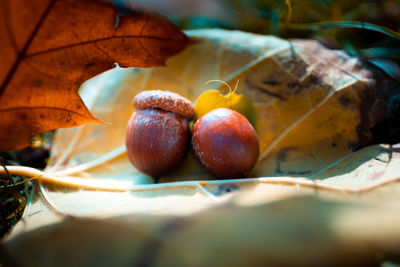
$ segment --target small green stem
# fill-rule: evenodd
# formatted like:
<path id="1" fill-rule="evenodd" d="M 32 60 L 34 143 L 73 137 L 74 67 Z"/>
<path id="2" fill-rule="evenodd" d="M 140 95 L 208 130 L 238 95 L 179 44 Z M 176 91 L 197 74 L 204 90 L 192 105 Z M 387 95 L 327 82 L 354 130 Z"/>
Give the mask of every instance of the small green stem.
<path id="1" fill-rule="evenodd" d="M 319 30 L 339 28 L 351 28 L 371 30 L 382 33 L 395 39 L 400 40 L 400 33 L 397 32 L 388 28 L 365 22 L 349 21 L 333 21 L 331 22 L 308 23 L 300 24 L 302 23 L 296 24 L 297 23 L 291 24 L 282 24 L 281 27 L 283 28 L 299 30 L 313 30 L 311 31 Z"/>

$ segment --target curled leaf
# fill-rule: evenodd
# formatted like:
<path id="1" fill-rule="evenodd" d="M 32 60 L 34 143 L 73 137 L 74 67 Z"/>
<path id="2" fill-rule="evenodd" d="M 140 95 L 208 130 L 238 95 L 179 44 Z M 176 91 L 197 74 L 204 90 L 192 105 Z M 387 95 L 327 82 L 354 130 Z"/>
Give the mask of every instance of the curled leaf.
<path id="1" fill-rule="evenodd" d="M 195 111 L 195 119 L 199 118 L 210 111 L 219 108 L 229 108 L 234 110 L 240 113 L 246 117 L 255 128 L 256 126 L 256 112 L 255 108 L 253 104 L 245 95 L 236 93 L 234 89 L 233 92 L 229 86 L 230 90 L 225 96 L 218 90 L 208 90 L 201 94 L 196 101 L 194 109 Z"/>

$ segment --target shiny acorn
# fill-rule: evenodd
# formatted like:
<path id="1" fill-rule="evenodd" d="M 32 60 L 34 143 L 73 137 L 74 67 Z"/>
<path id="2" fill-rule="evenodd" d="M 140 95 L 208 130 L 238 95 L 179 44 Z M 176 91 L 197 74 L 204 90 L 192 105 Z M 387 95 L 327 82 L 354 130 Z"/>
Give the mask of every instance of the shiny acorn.
<path id="1" fill-rule="evenodd" d="M 155 177 L 165 175 L 177 169 L 182 163 L 188 150 L 190 138 L 189 135 L 188 122 L 192 117 L 194 112 L 191 102 L 187 99 L 175 93 L 157 90 L 144 91 L 135 96 L 133 103 L 136 109 L 128 123 L 126 138 L 126 146 L 128 158 L 137 169 L 147 174 Z"/>
<path id="2" fill-rule="evenodd" d="M 247 177 L 252 168 L 255 166 L 259 156 L 259 142 L 256 132 L 248 120 L 241 114 L 233 110 L 225 108 L 218 108 L 207 113 L 198 119 L 193 128 L 192 135 L 192 146 L 196 156 L 206 170 L 217 177 L 222 178 L 230 178 Z"/>

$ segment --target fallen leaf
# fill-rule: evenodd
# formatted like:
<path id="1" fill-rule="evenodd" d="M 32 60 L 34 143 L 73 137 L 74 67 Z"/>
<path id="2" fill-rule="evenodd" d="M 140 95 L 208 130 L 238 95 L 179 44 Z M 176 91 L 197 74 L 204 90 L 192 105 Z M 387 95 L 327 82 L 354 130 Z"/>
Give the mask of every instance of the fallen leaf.
<path id="1" fill-rule="evenodd" d="M 44 172 L 20 166 L 8 166 L 13 175 L 40 176 L 34 196 L 35 202 L 25 210 L 24 221 L 19 223 L 0 251 L 16 262 L 41 265 L 58 263 L 58 258 L 50 255 L 61 255 L 76 243 L 70 237 L 78 231 L 83 232 L 81 245 L 82 253 L 77 252 L 68 264 L 89 265 L 98 262 L 87 255 L 107 255 L 103 264 L 132 265 L 150 261 L 156 265 L 206 265 L 228 262 L 233 266 L 270 262 L 288 265 L 294 262 L 306 266 L 329 263 L 358 265 L 392 256 L 399 257 L 398 236 L 400 192 L 400 145 L 368 145 L 372 138 L 368 130 L 391 112 L 389 104 L 398 101 L 398 84 L 377 70 L 340 51 L 327 50 L 312 41 L 287 41 L 273 37 L 221 30 L 201 30 L 187 32 L 197 43 L 171 59 L 165 69 L 117 68 L 88 81 L 79 92 L 93 114 L 110 124 L 89 124 L 75 128 L 58 130 L 53 145 L 49 164 Z M 266 156 L 258 162 L 255 170 L 256 178 L 216 180 L 205 172 L 189 153 L 183 168 L 160 180 L 181 182 L 152 184 L 154 179 L 134 170 L 126 156 L 124 142 L 127 121 L 134 110 L 131 101 L 136 92 L 148 89 L 162 89 L 177 92 L 193 100 L 206 90 L 204 81 L 218 79 L 234 84 L 238 77 L 241 81 L 239 90 L 255 103 L 262 151 Z M 38 259 L 36 249 L 53 252 Z M 107 240 L 116 246 L 98 245 L 100 240 Z M 57 240 L 68 240 L 64 248 Z M 23 247 L 24 257 L 18 253 Z M 299 172 L 299 167 L 310 172 Z M 374 258 L 379 252 L 383 258 Z M 25 249 L 34 246 L 34 250 Z"/>
<path id="2" fill-rule="evenodd" d="M 199 42 L 169 60 L 167 68 L 150 68 L 116 69 L 86 83 L 81 90 L 81 95 L 94 115 L 113 125 L 87 125 L 81 128 L 67 129 L 58 132 L 54 142 L 51 156 L 47 171 L 60 176 L 70 175 L 85 178 L 110 177 L 110 169 L 118 170 L 118 179 L 135 182 L 135 176 L 151 181 L 151 177 L 139 173 L 131 166 L 124 153 L 124 141 L 127 122 L 134 110 L 131 103 L 132 98 L 142 90 L 162 89 L 176 92 L 194 101 L 210 87 L 203 84 L 210 79 L 227 81 L 233 89 L 239 77 L 238 91 L 251 100 L 256 108 L 257 126 L 262 156 L 252 173 L 252 177 L 292 176 L 311 177 L 358 149 L 371 143 L 373 139 L 370 129 L 389 114 L 399 101 L 399 84 L 371 66 L 363 64 L 360 60 L 337 50 L 329 50 L 312 41 L 287 41 L 273 37 L 218 30 L 199 30 L 188 33 Z M 184 167 L 167 177 L 162 178 L 161 182 L 166 181 L 212 179 L 190 154 Z M 93 136 L 102 143 L 101 147 L 93 141 Z M 224 85 L 215 87 L 221 90 Z"/>
<path id="3" fill-rule="evenodd" d="M 256 126 L 256 113 L 255 108 L 251 101 L 244 95 L 232 91 L 224 95 L 218 90 L 207 90 L 199 96 L 195 103 L 194 109 L 195 111 L 195 119 L 199 118 L 207 113 L 212 110 L 223 107 L 231 109 L 236 111 L 240 113 L 246 117 L 253 126 Z"/>
<path id="4" fill-rule="evenodd" d="M 386 259 L 399 257 L 400 219 L 399 210 L 384 206 L 361 203 L 346 203 L 322 200 L 315 197 L 302 196 L 258 205 L 244 206 L 233 203 L 224 206 L 214 207 L 190 217 L 172 216 L 131 215 L 99 220 L 69 217 L 63 218 L 60 222 L 19 236 L 0 245 L 1 261 L 7 266 L 19 265 L 24 266 L 215 266 L 263 266 L 267 265 L 292 266 L 353 266 L 378 265 Z"/>
<path id="5" fill-rule="evenodd" d="M 93 216 L 101 214 L 107 216 L 123 213 L 149 211 L 160 212 L 194 212 L 203 208 L 211 196 L 218 195 L 220 182 L 216 181 L 206 183 L 188 182 L 182 184 L 143 186 L 154 182 L 153 178 L 139 172 L 130 164 L 125 152 L 125 139 L 126 125 L 133 111 L 132 98 L 140 91 L 148 89 L 162 89 L 176 92 L 194 100 L 205 90 L 204 81 L 215 79 L 236 82 L 236 78 L 240 76 L 239 90 L 254 102 L 257 110 L 259 136 L 262 152 L 267 155 L 257 163 L 254 173 L 258 178 L 244 180 L 247 189 L 267 181 L 279 183 L 288 178 L 288 183 L 310 186 L 333 188 L 339 192 L 350 190 L 354 193 L 399 179 L 397 147 L 373 146 L 354 152 L 355 147 L 368 144 L 371 140 L 359 136 L 367 136 L 370 128 L 390 112 L 389 99 L 396 101 L 397 84 L 389 78 L 377 77 L 379 71 L 369 69 L 356 59 L 338 51 L 327 50 L 313 42 L 298 41 L 293 43 L 273 37 L 218 30 L 199 30 L 188 33 L 199 42 L 169 60 L 168 66 L 162 69 L 116 68 L 86 82 L 79 92 L 93 114 L 110 124 L 90 124 L 75 128 L 58 130 L 54 140 L 50 160 L 41 180 L 66 185 L 67 191 L 62 187 L 48 193 L 60 207 L 66 204 L 70 214 Z M 183 167 L 170 175 L 162 178 L 158 181 L 214 180 L 189 153 Z M 192 205 L 180 206 L 181 197 L 171 198 L 169 202 L 156 198 L 133 198 L 126 196 L 110 201 L 108 192 L 77 191 L 68 189 L 72 185 L 94 190 L 138 190 L 139 195 L 154 196 L 169 196 L 168 190 L 184 196 L 191 195 Z M 75 205 L 82 202 L 82 197 L 88 208 L 75 209 Z M 214 69 L 208 68 L 212 59 L 216 60 Z M 108 203 L 116 203 L 118 207 L 107 209 Z M 320 52 L 317 63 L 311 56 Z M 248 42 L 256 44 L 249 53 Z M 243 182 L 236 180 L 235 189 Z"/>
<path id="6" fill-rule="evenodd" d="M 314 43 L 299 43 L 293 48 L 289 42 L 273 37 L 218 30 L 201 30 L 188 33 L 199 42 L 169 60 L 168 66 L 162 69 L 116 68 L 88 81 L 81 87 L 80 94 L 94 115 L 112 124 L 89 124 L 75 128 L 58 130 L 55 137 L 48 166 L 42 174 L 41 180 L 64 185 L 47 192 L 55 205 L 69 214 L 83 216 L 107 216 L 140 212 L 192 213 L 202 209 L 216 196 L 223 194 L 225 190 L 248 189 L 268 183 L 288 183 L 292 193 L 297 191 L 296 185 L 314 188 L 333 188 L 339 193 L 348 190 L 357 195 L 358 190 L 365 190 L 399 179 L 397 146 L 374 146 L 353 152 L 351 145 L 358 141 L 361 145 L 363 140 L 358 138 L 357 127 L 373 127 L 373 122 L 360 122 L 364 114 L 374 114 L 376 121 L 388 111 L 384 106 L 361 104 L 357 93 L 379 96 L 379 90 L 370 85 L 380 80 L 356 78 L 356 73 L 349 75 L 350 71 L 329 65 L 332 69 L 331 73 L 315 71 L 326 70 L 317 64 L 306 65 L 305 52 L 298 54 L 305 47 L 321 49 L 321 65 L 324 57 L 342 57 L 341 65 L 348 69 L 355 64 L 355 59 L 341 52 L 326 50 Z M 125 152 L 124 142 L 127 122 L 133 111 L 132 98 L 140 91 L 147 89 L 164 89 L 179 93 L 193 100 L 208 88 L 203 83 L 211 78 L 236 82 L 236 76 L 241 76 L 240 91 L 255 102 L 258 118 L 259 136 L 264 154 L 269 148 L 271 154 L 257 163 L 256 170 L 259 178 L 229 181 L 188 182 L 170 184 L 148 185 L 154 182 L 153 178 L 139 172 L 130 164 Z M 184 166 L 169 176 L 160 178 L 160 182 L 194 180 L 214 180 L 189 153 Z M 132 189 L 138 194 L 124 195 L 90 190 L 110 191 L 115 190 L 125 191 Z M 285 82 L 262 87 L 255 86 L 272 79 L 281 79 Z M 295 77 L 300 73 L 309 75 L 294 87 L 290 87 Z M 311 173 L 289 173 L 297 168 L 309 168 Z M 364 75 L 373 73 L 361 65 L 357 71 Z M 286 173 L 267 169 L 272 165 L 286 169 Z M 383 87 L 388 98 L 392 89 L 395 93 L 396 87 Z M 89 191 L 71 190 L 69 186 L 77 186 L 89 189 Z M 248 42 L 255 43 L 254 50 L 252 55 L 248 50 Z M 286 142 L 292 142 L 298 149 L 286 149 Z M 341 104 L 344 96 L 352 97 L 345 105 Z M 216 69 L 209 69 L 209 62 L 215 60 Z M 321 123 L 329 114 L 334 118 Z M 293 130 L 298 136 L 289 138 Z M 182 197 L 186 199 L 184 203 L 192 205 L 181 205 Z M 313 145 L 318 149 L 310 150 L 308 145 Z M 225 57 L 215 57 L 216 51 Z M 396 85 L 389 79 L 386 84 Z M 318 158 L 330 159 L 326 163 Z M 280 98 L 273 94 L 284 94 Z M 201 62 L 206 65 L 200 69 Z M 383 100 L 376 103 L 387 103 Z"/>
<path id="7" fill-rule="evenodd" d="M 0 33 L 3 37 L 0 41 L 0 56 L 1 60 L 0 77 L 0 150 L 13 150 L 28 146 L 31 136 L 37 133 L 64 127 L 72 127 L 91 122 L 100 122 L 89 113 L 76 91 L 84 81 L 113 67 L 114 62 L 126 67 L 131 66 L 150 67 L 164 65 L 167 58 L 183 49 L 188 43 L 188 39 L 183 33 L 164 18 L 158 15 L 137 12 L 118 17 L 116 10 L 110 5 L 92 0 L 85 1 L 71 0 L 19 1 L 3 1 L 0 5 Z"/>

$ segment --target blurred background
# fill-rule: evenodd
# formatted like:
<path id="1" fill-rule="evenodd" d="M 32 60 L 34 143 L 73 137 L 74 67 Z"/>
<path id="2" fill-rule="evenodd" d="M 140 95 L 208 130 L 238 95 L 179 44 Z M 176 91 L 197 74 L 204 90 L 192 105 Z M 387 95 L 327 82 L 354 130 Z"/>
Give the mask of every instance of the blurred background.
<path id="1" fill-rule="evenodd" d="M 263 34 L 275 35 L 284 38 L 307 38 L 318 39 L 327 46 L 334 49 L 344 49 L 350 54 L 364 58 L 381 67 L 390 75 L 396 79 L 400 79 L 400 0 L 369 1 L 355 0 L 230 0 L 206 0 L 202 1 L 188 0 L 113 0 L 114 4 L 121 7 L 126 6 L 160 13 L 166 16 L 183 29 L 213 28 L 214 27 L 239 30 Z"/>

